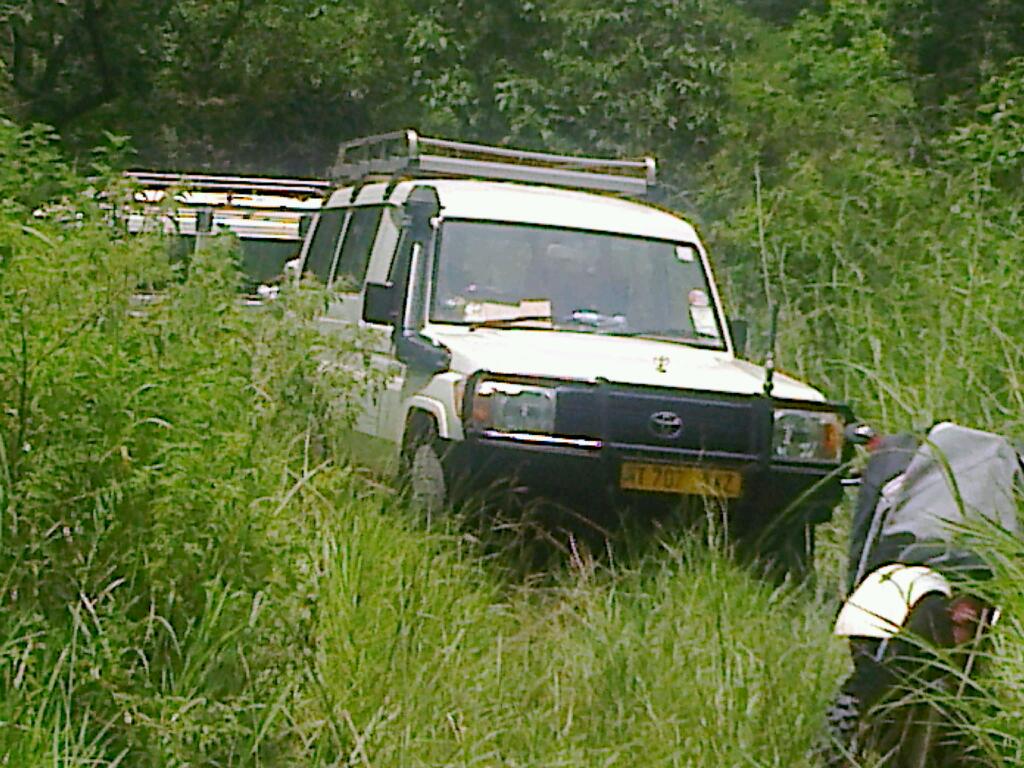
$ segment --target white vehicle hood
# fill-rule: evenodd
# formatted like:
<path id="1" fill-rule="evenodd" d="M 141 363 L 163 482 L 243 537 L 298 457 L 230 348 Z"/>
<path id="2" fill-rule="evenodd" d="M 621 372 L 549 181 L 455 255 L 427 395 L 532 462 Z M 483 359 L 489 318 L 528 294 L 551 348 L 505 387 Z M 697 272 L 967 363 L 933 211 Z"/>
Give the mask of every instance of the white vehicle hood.
<path id="1" fill-rule="evenodd" d="M 452 352 L 452 370 L 468 375 L 481 369 L 495 373 L 592 381 L 601 379 L 616 383 L 667 387 L 747 395 L 763 392 L 764 372 L 761 367 L 735 358 L 725 351 L 703 349 L 674 342 L 630 337 L 616 337 L 568 331 L 478 328 L 472 332 L 466 327 L 432 326 L 423 333 L 445 346 Z M 820 392 L 784 374 L 775 373 L 773 397 L 822 403 L 825 399 Z"/>

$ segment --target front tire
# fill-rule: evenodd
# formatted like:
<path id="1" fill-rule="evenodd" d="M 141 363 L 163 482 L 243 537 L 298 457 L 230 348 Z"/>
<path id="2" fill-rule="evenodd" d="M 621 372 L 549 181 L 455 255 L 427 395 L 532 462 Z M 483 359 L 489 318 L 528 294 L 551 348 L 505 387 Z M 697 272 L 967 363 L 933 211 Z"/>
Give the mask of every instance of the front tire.
<path id="1" fill-rule="evenodd" d="M 803 523 L 787 529 L 768 529 L 740 530 L 737 535 L 739 550 L 746 558 L 756 563 L 758 568 L 780 584 L 788 578 L 800 584 L 813 576 L 814 569 L 815 536 L 814 525 Z"/>
<path id="2" fill-rule="evenodd" d="M 443 462 L 443 441 L 439 438 L 435 422 L 428 416 L 416 414 L 410 419 L 402 451 L 402 482 L 414 511 L 429 522 L 444 511 L 449 501 L 448 479 Z"/>

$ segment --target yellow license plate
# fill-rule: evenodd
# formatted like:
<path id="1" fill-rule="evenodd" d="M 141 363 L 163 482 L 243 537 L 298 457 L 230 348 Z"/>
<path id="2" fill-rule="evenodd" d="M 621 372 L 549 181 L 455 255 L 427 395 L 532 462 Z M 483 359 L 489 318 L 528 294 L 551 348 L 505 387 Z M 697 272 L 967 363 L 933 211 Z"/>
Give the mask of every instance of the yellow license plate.
<path id="1" fill-rule="evenodd" d="M 742 492 L 742 475 L 738 472 L 729 470 L 707 469 L 696 467 L 654 463 L 624 462 L 621 467 L 620 484 L 622 489 L 707 496 L 722 498 L 738 498 Z"/>

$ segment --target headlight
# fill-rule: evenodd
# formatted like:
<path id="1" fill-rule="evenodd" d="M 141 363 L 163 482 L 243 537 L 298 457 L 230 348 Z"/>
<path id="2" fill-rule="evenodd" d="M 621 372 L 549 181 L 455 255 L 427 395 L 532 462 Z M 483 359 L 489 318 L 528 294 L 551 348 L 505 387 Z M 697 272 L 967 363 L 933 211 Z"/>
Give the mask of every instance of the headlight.
<path id="1" fill-rule="evenodd" d="M 773 459 L 797 461 L 803 460 L 837 462 L 841 459 L 843 443 L 843 420 L 839 414 L 826 411 L 809 411 L 793 409 L 777 409 L 774 413 L 773 448 Z"/>
<path id="2" fill-rule="evenodd" d="M 517 383 L 484 379 L 478 383 L 473 393 L 471 416 L 474 427 L 504 432 L 550 434 L 554 433 L 556 393 L 555 388 L 541 385 Z"/>

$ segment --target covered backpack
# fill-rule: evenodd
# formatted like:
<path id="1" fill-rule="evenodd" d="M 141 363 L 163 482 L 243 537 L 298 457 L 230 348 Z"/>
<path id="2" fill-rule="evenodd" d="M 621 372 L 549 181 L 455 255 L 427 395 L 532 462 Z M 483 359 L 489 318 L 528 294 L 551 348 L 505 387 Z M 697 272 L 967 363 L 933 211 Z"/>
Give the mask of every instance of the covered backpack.
<path id="1" fill-rule="evenodd" d="M 984 568 L 984 562 L 965 540 L 962 528 L 985 519 L 1012 533 L 1020 533 L 1018 509 L 1024 494 L 1024 465 L 1020 451 L 1006 437 L 945 422 L 935 425 L 923 440 L 909 433 L 881 439 L 866 468 L 851 531 L 847 592 L 852 591 L 866 576 L 887 563 L 928 566 L 943 571 Z"/>

